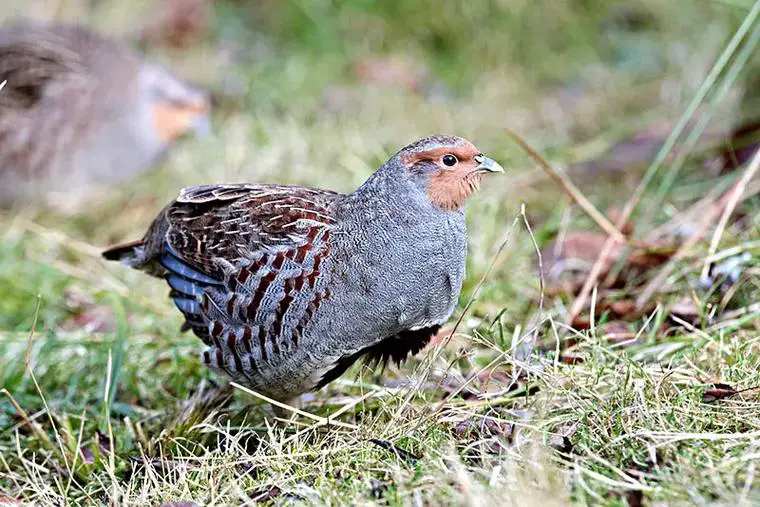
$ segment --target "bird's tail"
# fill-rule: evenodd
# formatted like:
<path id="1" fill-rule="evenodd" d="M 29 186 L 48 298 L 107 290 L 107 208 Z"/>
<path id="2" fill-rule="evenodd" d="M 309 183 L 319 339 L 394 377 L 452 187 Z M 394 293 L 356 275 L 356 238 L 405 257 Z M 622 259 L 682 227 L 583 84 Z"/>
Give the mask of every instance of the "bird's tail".
<path id="1" fill-rule="evenodd" d="M 144 243 L 142 240 L 137 240 L 131 242 L 120 244 L 107 249 L 102 252 L 102 256 L 106 259 L 112 261 L 117 261 L 127 265 L 134 266 L 141 263 L 143 257 Z"/>

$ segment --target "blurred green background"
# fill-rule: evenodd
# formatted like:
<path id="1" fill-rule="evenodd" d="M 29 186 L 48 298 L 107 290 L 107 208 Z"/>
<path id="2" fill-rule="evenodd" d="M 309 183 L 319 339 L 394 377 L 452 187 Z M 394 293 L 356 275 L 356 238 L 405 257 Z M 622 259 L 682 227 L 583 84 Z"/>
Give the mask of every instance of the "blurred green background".
<path id="1" fill-rule="evenodd" d="M 302 184 L 350 192 L 400 147 L 431 133 L 464 135 L 508 170 L 506 176 L 490 178 L 467 206 L 471 255 L 458 313 L 493 258 L 496 248 L 524 203 L 540 248 L 566 230 L 598 230 L 504 133 L 505 126 L 517 132 L 558 167 L 567 167 L 583 192 L 603 211 L 623 204 L 752 5 L 748 0 L 215 0 L 1 0 L 0 23 L 20 18 L 81 23 L 120 39 L 189 80 L 213 92 L 213 135 L 184 139 L 153 172 L 97 195 L 83 209 L 66 215 L 31 204 L 0 215 L 0 381 L 31 414 L 41 409 L 41 401 L 24 365 L 28 333 L 36 320 L 38 337 L 30 351 L 43 390 L 55 414 L 87 414 L 87 437 L 104 428 L 102 404 L 109 363 L 116 382 L 110 393 L 122 473 L 139 444 L 125 418 L 144 421 L 148 440 L 159 442 L 184 414 L 184 402 L 208 373 L 197 362 L 200 341 L 178 331 L 181 317 L 166 296 L 165 283 L 100 259 L 99 248 L 141 236 L 158 211 L 186 185 L 215 182 L 269 182 Z M 490 275 L 465 324 L 466 331 L 503 347 L 535 322 L 539 289 L 534 245 L 522 230 Z M 754 58 L 716 105 L 704 144 L 700 142 L 662 206 L 647 192 L 632 222 L 646 216 L 638 235 L 689 207 L 716 186 L 721 175 L 710 169 L 711 156 L 704 154 L 744 119 L 756 117 L 757 62 Z M 587 376 L 580 381 L 594 386 L 605 374 L 607 411 L 598 416 L 613 425 L 638 411 L 639 392 L 620 389 L 616 382 L 636 371 L 650 381 L 636 366 L 621 374 L 624 361 L 597 342 L 585 358 Z M 618 462 L 593 417 L 597 407 L 586 399 L 560 410 L 568 420 L 584 420 L 579 441 L 615 464 L 606 469 L 589 457 L 589 466 L 612 478 L 630 464 L 624 448 Z M 722 458 L 721 450 L 694 458 L 708 447 L 697 441 L 662 472 L 674 499 L 690 499 L 691 482 L 712 473 L 711 466 L 688 468 L 690 464 Z M 340 497 L 327 486 L 323 499 L 363 498 L 372 467 L 351 466 L 353 456 L 335 467 L 347 466 L 361 478 L 343 485 L 356 496 Z M 16 449 L 9 429 L 17 423 L 14 409 L 0 398 L 0 449 Z M 573 296 L 564 294 L 546 296 L 545 312 L 563 322 Z M 617 143 L 646 139 L 644 154 L 597 158 Z M 586 392 L 562 380 L 542 386 L 550 400 L 575 400 L 567 392 Z M 691 399 L 677 392 L 666 402 L 686 406 L 672 424 L 691 429 Z M 449 441 L 435 421 L 419 445 L 424 452 Z M 278 462 L 283 476 L 314 474 L 307 463 L 303 469 Z M 756 226 L 739 230 L 731 241 L 756 241 Z M 667 346 L 652 328 L 648 345 L 654 355 Z M 702 355 L 695 376 L 722 362 Z M 351 373 L 328 389 L 350 391 Z M 643 463 L 649 450 L 631 445 L 630 454 Z M 757 201 L 745 203 L 746 216 L 757 217 Z M 721 422 L 727 432 L 737 432 L 730 413 Z M 732 306 L 752 303 L 740 290 Z M 177 433 L 191 441 L 200 437 L 183 427 Z M 594 485 L 600 492 L 615 489 L 602 479 Z M 711 413 L 699 420 L 712 432 Z M 554 336 L 547 333 L 549 354 L 554 350 Z M 34 446 L 34 436 L 24 435 L 24 445 Z M 574 484 L 573 494 L 583 498 L 583 489 Z M 677 289 L 688 295 L 691 288 L 686 282 Z M 650 187 L 655 190 L 663 179 L 659 174 Z M 749 362 L 743 362 L 746 371 L 759 371 Z M 111 477 L 97 469 L 106 485 Z M 645 329 L 641 318 L 631 326 Z M 752 357 L 737 349 L 735 357 Z"/>

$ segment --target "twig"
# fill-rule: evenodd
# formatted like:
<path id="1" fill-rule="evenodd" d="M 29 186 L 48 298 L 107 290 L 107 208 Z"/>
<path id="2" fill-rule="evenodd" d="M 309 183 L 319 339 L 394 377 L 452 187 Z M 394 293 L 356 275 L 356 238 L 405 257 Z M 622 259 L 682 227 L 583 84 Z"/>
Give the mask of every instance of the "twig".
<path id="1" fill-rule="evenodd" d="M 710 243 L 701 274 L 701 279 L 708 278 L 710 265 L 709 258 L 713 256 L 717 250 L 729 219 L 734 211 L 748 184 L 760 168 L 760 149 L 758 149 L 755 154 L 750 164 L 744 172 L 741 178 L 736 184 L 732 192 L 724 209 Z"/>
<path id="2" fill-rule="evenodd" d="M 520 214 L 533 245 L 537 258 L 538 268 L 539 298 L 538 313 L 537 318 L 540 323 L 531 334 L 531 342 L 528 347 L 522 347 L 523 357 L 528 357 L 533 350 L 536 340 L 536 336 L 543 322 L 545 290 L 544 271 L 542 256 L 541 252 L 527 217 L 524 203 L 522 204 Z M 526 340 L 520 340 L 516 345 L 514 352 L 518 354 L 517 347 L 524 344 Z"/>
<path id="3" fill-rule="evenodd" d="M 231 382 L 230 385 L 244 392 L 276 406 L 323 424 L 327 424 L 356 430 L 360 428 L 356 425 L 332 420 L 332 419 L 321 417 L 296 408 L 281 402 L 277 401 L 250 389 L 235 382 Z"/>
<path id="4" fill-rule="evenodd" d="M 332 424 L 333 419 L 341 415 L 372 396 L 376 396 L 378 392 L 371 391 L 345 405 L 333 413 L 323 421 L 317 421 L 313 424 L 295 433 L 281 442 L 280 445 L 283 446 L 291 441 L 296 439 L 305 433 L 327 424 Z"/>
<path id="5" fill-rule="evenodd" d="M 539 287 L 539 317 L 543 314 L 544 298 L 545 285 L 543 273 L 544 274 L 542 257 L 541 252 L 527 217 L 524 203 L 521 207 L 520 215 L 529 234 L 537 256 L 538 269 L 539 277 L 538 275 Z"/>
<path id="6" fill-rule="evenodd" d="M 3 394 L 7 397 L 21 419 L 23 420 L 24 424 L 28 425 L 30 428 L 38 438 L 46 443 L 52 450 L 56 449 L 55 445 L 50 438 L 44 431 L 37 422 L 31 419 L 23 408 L 17 402 L 6 388 L 0 389 L 0 394 Z"/>
<path id="7" fill-rule="evenodd" d="M 47 228 L 23 217 L 15 217 L 25 229 L 55 244 L 60 244 L 80 253 L 99 260 L 102 258 L 101 255 L 103 248 L 95 246 L 86 242 L 72 238 L 59 231 Z"/>
<path id="8" fill-rule="evenodd" d="M 508 128 L 505 129 L 508 135 L 519 144 L 540 167 L 571 196 L 571 197 L 599 226 L 619 243 L 626 244 L 628 241 L 624 234 L 603 215 L 585 196 L 566 175 L 556 170 L 536 151 L 521 137 L 516 133 Z"/>

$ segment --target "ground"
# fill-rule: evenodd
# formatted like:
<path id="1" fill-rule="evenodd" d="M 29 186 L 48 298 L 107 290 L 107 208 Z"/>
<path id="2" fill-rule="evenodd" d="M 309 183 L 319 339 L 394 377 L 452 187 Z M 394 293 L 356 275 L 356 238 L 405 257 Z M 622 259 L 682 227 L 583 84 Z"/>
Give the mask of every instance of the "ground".
<path id="1" fill-rule="evenodd" d="M 13 1 L 0 5 L 0 20 L 22 15 L 82 22 L 136 42 L 149 56 L 213 91 L 216 101 L 213 135 L 185 140 L 149 175 L 103 191 L 76 212 L 27 206 L 1 212 L 0 223 L 0 497 L 38 504 L 239 504 L 243 503 L 549 505 L 757 504 L 760 500 L 760 406 L 753 388 L 760 386 L 757 319 L 760 202 L 750 154 L 728 148 L 739 143 L 730 130 L 757 117 L 752 52 L 759 36 L 751 1 L 486 1 L 480 2 L 339 0 L 259 2 L 184 0 L 155 2 Z M 431 347 L 406 364 L 375 371 L 358 366 L 305 401 L 305 413 L 290 421 L 273 421 L 266 403 L 199 365 L 200 341 L 179 329 L 181 321 L 162 282 L 99 258 L 101 247 L 140 236 L 157 212 L 181 187 L 204 182 L 238 181 L 294 183 L 350 192 L 399 147 L 430 133 L 462 134 L 508 170 L 488 181 L 467 207 L 470 241 L 467 278 L 453 320 Z M 642 180 L 644 184 L 632 216 L 617 225 L 631 238 L 628 246 L 615 245 L 596 286 L 578 313 L 572 308 L 608 233 L 507 134 L 508 127 L 557 168 L 563 168 L 592 206 L 616 222 Z M 174 4 L 197 7 L 191 23 L 152 13 Z M 671 154 L 660 146 L 670 137 L 676 142 Z M 554 277 L 570 265 L 574 274 Z"/>

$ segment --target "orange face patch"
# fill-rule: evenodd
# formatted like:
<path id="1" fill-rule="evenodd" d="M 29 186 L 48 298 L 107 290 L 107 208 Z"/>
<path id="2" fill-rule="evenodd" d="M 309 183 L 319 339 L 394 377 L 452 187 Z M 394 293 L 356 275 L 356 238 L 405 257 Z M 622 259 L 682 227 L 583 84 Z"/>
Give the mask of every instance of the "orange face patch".
<path id="1" fill-rule="evenodd" d="M 454 211 L 460 209 L 468 198 L 479 189 L 482 173 L 471 170 L 465 171 L 448 171 L 441 169 L 431 176 L 428 186 L 428 194 L 431 202 L 446 211 Z"/>
<path id="2" fill-rule="evenodd" d="M 428 194 L 431 202 L 444 210 L 451 211 L 460 209 L 468 197 L 478 190 L 482 176 L 481 172 L 476 170 L 479 164 L 474 157 L 481 152 L 468 141 L 459 146 L 453 147 L 442 147 L 411 154 L 402 158 L 402 163 L 410 167 L 420 162 L 427 161 L 433 162 L 438 168 L 430 177 L 428 184 Z M 457 161 L 455 165 L 447 166 L 442 159 L 447 155 L 454 155 Z"/>
<path id="3" fill-rule="evenodd" d="M 180 106 L 166 102 L 158 102 L 153 105 L 152 110 L 152 117 L 154 125 L 162 141 L 166 143 L 170 143 L 189 131 L 192 127 L 194 122 L 201 116 L 205 115 L 208 110 L 208 104 L 201 102 L 188 104 Z"/>

